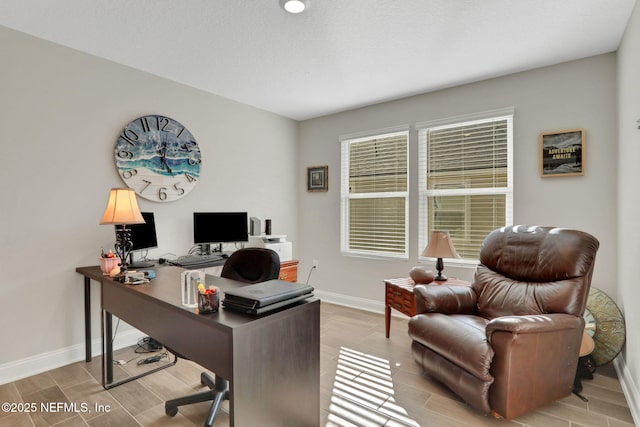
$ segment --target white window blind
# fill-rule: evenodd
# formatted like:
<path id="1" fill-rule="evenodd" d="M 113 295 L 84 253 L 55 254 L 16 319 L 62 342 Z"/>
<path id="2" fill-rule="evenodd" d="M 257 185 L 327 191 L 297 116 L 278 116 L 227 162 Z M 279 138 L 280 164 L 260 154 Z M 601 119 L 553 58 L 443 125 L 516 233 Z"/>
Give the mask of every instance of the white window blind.
<path id="1" fill-rule="evenodd" d="M 381 256 L 406 258 L 408 254 L 408 159 L 408 130 L 370 136 L 341 139 L 341 251 L 345 254 L 368 256 Z"/>
<path id="2" fill-rule="evenodd" d="M 513 134 L 513 109 L 506 109 L 497 111 L 478 114 L 471 117 L 460 117 L 440 122 L 432 122 L 417 124 L 419 140 L 419 252 L 426 247 L 431 232 L 435 230 L 449 231 L 456 249 L 463 260 L 477 261 L 482 242 L 489 232 L 500 227 L 513 223 L 513 162 L 512 158 Z"/>

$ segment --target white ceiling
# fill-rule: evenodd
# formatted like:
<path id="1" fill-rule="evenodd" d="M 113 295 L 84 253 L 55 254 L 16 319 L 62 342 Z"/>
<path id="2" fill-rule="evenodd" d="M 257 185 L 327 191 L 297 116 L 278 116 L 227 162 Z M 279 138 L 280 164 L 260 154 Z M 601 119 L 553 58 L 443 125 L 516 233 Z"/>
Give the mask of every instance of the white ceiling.
<path id="1" fill-rule="evenodd" d="M 0 25 L 20 31 L 294 119 L 301 120 L 403 97 L 617 50 L 636 0 L 312 0 L 308 11 L 292 16 L 281 9 L 277 0 L 0 0 Z"/>

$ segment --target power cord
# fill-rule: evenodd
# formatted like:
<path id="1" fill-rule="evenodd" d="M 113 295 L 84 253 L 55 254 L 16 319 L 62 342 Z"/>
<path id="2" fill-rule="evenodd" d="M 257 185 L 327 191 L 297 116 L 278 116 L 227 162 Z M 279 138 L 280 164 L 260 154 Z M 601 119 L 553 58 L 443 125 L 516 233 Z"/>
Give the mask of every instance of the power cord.
<path id="1" fill-rule="evenodd" d="M 145 358 L 138 361 L 137 365 L 149 364 L 158 362 L 165 358 L 167 358 L 169 362 L 170 361 L 170 357 L 168 352 L 166 350 L 165 352 L 151 356 Z"/>
<path id="2" fill-rule="evenodd" d="M 308 276 L 305 284 L 307 284 L 308 286 L 309 280 L 310 279 L 312 272 L 317 268 L 314 264 L 314 266 L 312 266 L 309 272 L 309 275 Z"/>
<path id="3" fill-rule="evenodd" d="M 160 351 L 165 347 L 161 343 L 154 339 L 150 337 L 144 337 L 139 339 L 137 343 L 137 348 L 135 349 L 135 353 L 150 353 Z"/>

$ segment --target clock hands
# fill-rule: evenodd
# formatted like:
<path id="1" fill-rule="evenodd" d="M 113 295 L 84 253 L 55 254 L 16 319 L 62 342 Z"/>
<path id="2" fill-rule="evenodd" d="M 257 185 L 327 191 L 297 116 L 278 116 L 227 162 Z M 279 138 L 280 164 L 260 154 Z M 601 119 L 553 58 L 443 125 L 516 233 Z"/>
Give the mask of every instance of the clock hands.
<path id="1" fill-rule="evenodd" d="M 173 173 L 167 162 L 166 158 L 167 146 L 166 142 L 162 142 L 162 148 L 157 152 L 161 155 L 161 160 L 162 168 L 167 170 L 170 174 L 174 174 Z"/>

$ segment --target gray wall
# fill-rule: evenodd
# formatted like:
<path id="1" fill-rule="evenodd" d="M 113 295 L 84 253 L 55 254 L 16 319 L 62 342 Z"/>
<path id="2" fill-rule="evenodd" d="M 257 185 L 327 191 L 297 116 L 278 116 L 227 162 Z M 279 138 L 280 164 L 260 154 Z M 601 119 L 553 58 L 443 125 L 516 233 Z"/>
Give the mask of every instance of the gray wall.
<path id="1" fill-rule="evenodd" d="M 384 300 L 382 279 L 407 276 L 411 267 L 418 264 L 418 249 L 417 134 L 413 129 L 410 135 L 410 258 L 407 262 L 348 257 L 340 255 L 340 147 L 338 141 L 340 135 L 514 106 L 514 223 L 537 224 L 577 228 L 595 235 L 601 242 L 593 283 L 615 298 L 617 293 L 616 269 L 612 268 L 617 260 L 616 211 L 617 130 L 616 123 L 616 54 L 608 54 L 440 91 L 306 121 L 301 124 L 300 173 L 308 166 L 328 164 L 329 168 L 329 191 L 325 193 L 307 193 L 304 188 L 300 188 L 300 237 L 301 271 L 307 271 L 313 259 L 318 259 L 320 268 L 312 276 L 311 282 L 326 299 L 381 312 Z M 586 172 L 584 176 L 541 178 L 539 172 L 539 133 L 573 128 L 584 128 L 586 133 Z M 456 266 L 453 261 L 445 261 L 445 271 L 450 276 L 471 280 L 474 267 Z"/>
<path id="2" fill-rule="evenodd" d="M 623 352 L 626 364 L 625 378 L 631 378 L 624 383 L 627 399 L 632 401 L 632 406 L 636 408 L 634 419 L 640 424 L 640 336 L 637 332 L 640 327 L 640 311 L 637 306 L 640 299 L 640 287 L 638 283 L 638 261 L 640 257 L 640 191 L 638 187 L 638 161 L 640 155 L 640 7 L 637 3 L 618 53 L 618 125 L 619 129 L 618 214 L 619 256 L 617 264 L 610 265 L 618 270 L 618 295 L 617 302 L 624 313 L 627 330 L 626 346 Z"/>
<path id="3" fill-rule="evenodd" d="M 123 186 L 114 166 L 113 151 L 117 136 L 129 121 L 146 114 L 163 114 L 178 120 L 191 131 L 201 147 L 203 162 L 201 181 L 184 199 L 170 203 L 154 203 L 139 198 L 141 209 L 155 212 L 160 247 L 150 254 L 155 257 L 186 254 L 192 244 L 192 212 L 240 210 L 261 218 L 273 218 L 273 233 L 287 234 L 295 243 L 298 229 L 297 200 L 299 176 L 297 166 L 298 122 L 266 112 L 0 27 L 0 145 L 2 149 L 0 231 L 0 318 L 3 326 L 0 330 L 0 383 L 30 369 L 46 370 L 53 364 L 66 364 L 84 353 L 82 277 L 75 273 L 75 266 L 97 265 L 101 247 L 112 248 L 115 239 L 112 226 L 99 226 L 110 188 Z M 98 304 L 94 304 L 94 337 L 99 337 Z M 118 335 L 124 335 L 128 328 L 121 326 Z"/>

